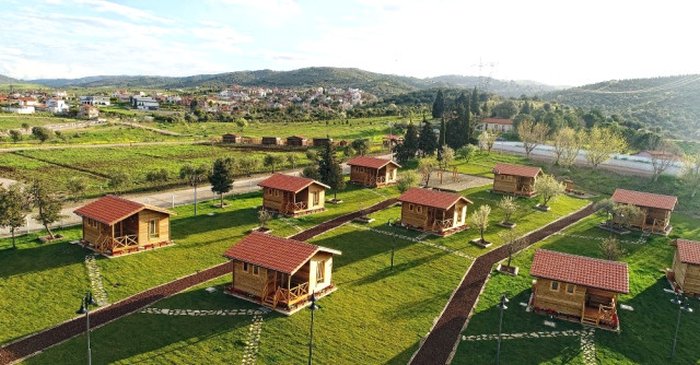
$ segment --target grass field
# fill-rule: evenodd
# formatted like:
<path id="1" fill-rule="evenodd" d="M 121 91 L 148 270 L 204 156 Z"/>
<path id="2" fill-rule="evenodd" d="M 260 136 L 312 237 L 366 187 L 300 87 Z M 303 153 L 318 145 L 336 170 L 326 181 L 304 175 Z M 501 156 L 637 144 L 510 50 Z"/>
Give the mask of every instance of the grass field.
<path id="1" fill-rule="evenodd" d="M 3 280 L 0 286 L 0 303 L 4 309 L 0 313 L 0 343 L 31 333 L 74 316 L 75 304 L 82 292 L 88 288 L 84 259 L 88 251 L 66 243 L 80 237 L 81 229 L 77 227 L 56 231 L 67 238 L 52 244 L 38 244 L 36 240 L 38 233 L 22 237 L 18 242 L 19 250 L 10 250 L 10 239 L 0 239 L 0 276 Z M 101 258 L 97 260 L 110 301 L 115 301 L 165 282 L 224 261 L 222 253 L 251 229 L 258 225 L 256 208 L 260 205 L 260 193 L 253 193 L 227 198 L 229 204 L 225 209 L 215 208 L 213 202 L 203 202 L 198 205 L 199 216 L 193 218 L 193 205 L 175 208 L 177 214 L 171 222 L 172 238 L 177 244 L 171 247 L 113 259 Z M 359 189 L 351 189 L 337 195 L 346 202 L 338 205 L 328 204 L 326 211 L 316 216 L 311 215 L 298 220 L 301 225 L 311 226 L 340 215 L 370 206 L 387 198 Z M 270 227 L 280 228 L 275 233 L 296 233 L 295 229 L 275 219 Z"/>
<path id="2" fill-rule="evenodd" d="M 108 186 L 109 178 L 118 173 L 126 173 L 129 177 L 129 181 L 120 191 L 126 191 L 178 185 L 183 185 L 178 176 L 180 168 L 186 164 L 211 166 L 215 158 L 230 157 L 236 159 L 246 156 L 256 158 L 260 163 L 255 172 L 270 171 L 262 165 L 262 160 L 266 152 L 245 152 L 217 146 L 203 145 L 165 145 L 159 146 L 110 147 L 93 149 L 28 150 L 9 153 L 0 153 L 0 171 L 3 177 L 27 181 L 37 178 L 50 179 L 59 191 L 67 192 L 67 181 L 74 176 L 82 176 L 88 181 L 89 187 L 86 192 L 87 196 L 104 194 L 111 191 Z M 165 168 L 169 176 L 169 180 L 149 182 L 146 178 L 147 173 Z M 295 152 L 298 167 L 308 163 L 304 153 Z M 291 167 L 286 161 L 278 169 Z M 290 153 L 268 152 L 285 156 Z"/>
<path id="3" fill-rule="evenodd" d="M 21 128 L 23 123 L 28 123 L 30 127 L 39 126 L 43 126 L 49 124 L 56 124 L 76 122 L 75 119 L 57 117 L 49 114 L 43 115 L 23 115 L 8 113 L 0 113 L 0 130 L 13 129 L 17 129 Z"/>
<path id="4" fill-rule="evenodd" d="M 694 364 L 700 362 L 696 344 L 700 339 L 700 322 L 694 317 L 698 314 L 685 315 L 679 334 L 679 342 L 676 360 L 672 362 L 668 359 L 678 307 L 670 303 L 671 296 L 662 290 L 668 286 L 661 270 L 672 265 L 673 248 L 669 246 L 670 238 L 653 236 L 645 243 L 631 243 L 639 239 L 638 233 L 624 236 L 623 245 L 627 252 L 622 261 L 628 262 L 630 273 L 630 294 L 620 297 L 620 303 L 631 305 L 635 311 L 619 310 L 622 331 L 618 334 L 602 330 L 595 331 L 595 343 L 597 363 L 606 364 Z M 515 278 L 493 272 L 464 335 L 497 333 L 498 313 L 496 305 L 501 294 L 506 292 L 512 301 L 504 315 L 503 333 L 582 329 L 581 325 L 556 320 L 558 328 L 554 329 L 542 325 L 546 317 L 527 312 L 517 303 L 528 301 L 532 278 L 528 275 L 535 248 L 542 248 L 601 258 L 596 239 L 608 236 L 596 226 L 603 218 L 594 215 L 567 229 L 563 235 L 554 236 L 515 256 L 513 263 L 521 268 L 521 274 Z M 502 343 L 502 363 L 538 364 L 583 363 L 579 341 L 576 337 L 517 340 L 507 340 Z M 489 363 L 495 358 L 496 341 L 462 341 L 453 364 Z M 671 221 L 674 226 L 673 236 L 700 240 L 700 230 L 695 219 L 676 213 Z M 696 312 L 700 308 L 697 301 L 691 301 Z M 583 235 L 590 239 L 575 238 L 567 235 Z"/>
<path id="5" fill-rule="evenodd" d="M 82 128 L 60 131 L 60 138 L 58 134 L 53 138 L 43 143 L 29 135 L 24 135 L 21 141 L 16 142 L 12 142 L 7 139 L 3 142 L 0 142 L 0 149 L 5 148 L 15 148 L 45 146 L 78 145 L 81 144 L 101 144 L 126 143 L 180 141 L 185 142 L 195 140 L 191 137 L 173 136 L 161 134 L 154 131 L 120 125 L 100 125 L 87 128 Z M 76 122 L 69 119 L 70 122 Z"/>

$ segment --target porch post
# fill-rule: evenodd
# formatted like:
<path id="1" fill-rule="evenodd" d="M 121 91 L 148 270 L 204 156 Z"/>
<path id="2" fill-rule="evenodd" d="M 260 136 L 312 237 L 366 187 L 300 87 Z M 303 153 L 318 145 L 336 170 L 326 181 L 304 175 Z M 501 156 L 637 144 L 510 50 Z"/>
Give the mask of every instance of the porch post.
<path id="1" fill-rule="evenodd" d="M 115 229 L 114 225 L 111 225 L 111 231 L 110 246 L 110 250 L 114 249 L 113 248 L 115 235 Z"/>

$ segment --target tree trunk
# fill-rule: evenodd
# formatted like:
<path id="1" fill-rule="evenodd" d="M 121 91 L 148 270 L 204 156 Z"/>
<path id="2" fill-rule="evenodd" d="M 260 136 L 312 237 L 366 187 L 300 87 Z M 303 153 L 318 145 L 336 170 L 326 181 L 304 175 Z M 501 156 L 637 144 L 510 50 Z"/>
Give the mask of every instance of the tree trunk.
<path id="1" fill-rule="evenodd" d="M 481 243 L 485 243 L 484 234 L 484 229 L 482 228 L 480 228 Z"/>
<path id="2" fill-rule="evenodd" d="M 223 193 L 220 193 L 220 208 L 224 208 L 224 206 Z"/>
<path id="3" fill-rule="evenodd" d="M 44 224 L 44 226 L 46 229 L 48 233 L 51 240 L 53 240 L 55 237 L 48 224 Z"/>
<path id="4" fill-rule="evenodd" d="M 15 234 L 15 227 L 11 227 L 10 231 L 11 233 L 12 241 L 12 245 L 13 249 L 16 249 Z"/>
<path id="5" fill-rule="evenodd" d="M 198 186 L 194 185 L 194 216 L 197 216 L 197 187 Z"/>
<path id="6" fill-rule="evenodd" d="M 513 255 L 509 253 L 507 265 L 509 267 L 511 267 L 512 256 Z M 512 243 L 511 244 L 512 246 Z"/>

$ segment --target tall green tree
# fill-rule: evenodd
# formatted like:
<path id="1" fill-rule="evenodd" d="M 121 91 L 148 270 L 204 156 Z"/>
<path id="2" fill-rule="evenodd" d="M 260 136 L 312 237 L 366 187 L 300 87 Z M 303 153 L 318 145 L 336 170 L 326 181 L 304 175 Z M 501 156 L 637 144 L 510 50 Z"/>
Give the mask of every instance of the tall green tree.
<path id="1" fill-rule="evenodd" d="M 471 99 L 469 104 L 470 106 L 470 111 L 474 116 L 480 115 L 479 101 L 479 97 L 477 88 L 475 87 L 474 87 L 471 94 Z"/>
<path id="2" fill-rule="evenodd" d="M 0 227 L 6 227 L 10 230 L 12 241 L 12 247 L 16 249 L 15 235 L 16 229 L 22 227 L 25 223 L 25 219 L 31 208 L 29 199 L 26 193 L 24 192 L 19 184 L 13 184 L 6 189 L 0 183 Z"/>
<path id="3" fill-rule="evenodd" d="M 264 166 L 269 167 L 272 174 L 273 173 L 277 170 L 275 169 L 284 162 L 282 156 L 275 154 L 268 154 L 264 156 L 263 161 Z"/>
<path id="4" fill-rule="evenodd" d="M 525 101 L 522 105 L 520 109 L 520 114 L 530 114 L 532 110 L 530 105 L 528 101 Z"/>
<path id="5" fill-rule="evenodd" d="M 334 195 L 334 200 L 337 200 L 337 191 L 345 189 L 345 181 L 340 163 L 336 157 L 335 147 L 331 144 L 326 144 L 326 145 L 318 162 L 318 172 L 320 177 L 320 181 L 329 186 L 333 189 Z"/>
<path id="6" fill-rule="evenodd" d="M 403 143 L 396 146 L 394 150 L 396 157 L 397 161 L 403 163 L 411 159 L 415 158 L 417 152 L 419 148 L 419 138 L 417 128 L 410 122 L 406 130 Z"/>
<path id="7" fill-rule="evenodd" d="M 432 115 L 434 119 L 441 118 L 444 116 L 445 108 L 445 101 L 444 96 L 442 90 L 438 90 L 432 107 Z"/>
<path id="8" fill-rule="evenodd" d="M 431 125 L 428 121 L 424 119 L 422 125 L 418 141 L 418 149 L 423 156 L 432 155 L 435 153 L 438 148 L 438 140 L 434 133 Z"/>
<path id="9" fill-rule="evenodd" d="M 370 146 L 369 144 L 369 140 L 365 138 L 360 138 L 362 139 L 356 139 L 351 142 L 351 146 L 354 151 L 361 156 L 367 154 L 369 151 Z"/>
<path id="10" fill-rule="evenodd" d="M 61 201 L 55 192 L 51 190 L 48 183 L 38 180 L 34 180 L 29 187 L 29 194 L 31 203 L 39 212 L 33 217 L 42 223 L 49 235 L 50 239 L 54 239 L 55 237 L 49 226 L 64 217 L 61 214 L 62 205 Z"/>
<path id="11" fill-rule="evenodd" d="M 180 173 L 180 178 L 186 180 L 187 184 L 193 187 L 194 195 L 194 216 L 198 215 L 197 214 L 197 187 L 203 182 L 207 179 L 208 173 L 208 169 L 206 166 L 202 165 L 195 167 L 189 164 L 182 166 Z"/>
<path id="12" fill-rule="evenodd" d="M 235 167 L 233 159 L 229 158 L 219 158 L 214 161 L 212 170 L 208 177 L 212 192 L 220 195 L 220 207 L 223 208 L 224 204 L 223 195 L 232 190 L 234 181 Z"/>

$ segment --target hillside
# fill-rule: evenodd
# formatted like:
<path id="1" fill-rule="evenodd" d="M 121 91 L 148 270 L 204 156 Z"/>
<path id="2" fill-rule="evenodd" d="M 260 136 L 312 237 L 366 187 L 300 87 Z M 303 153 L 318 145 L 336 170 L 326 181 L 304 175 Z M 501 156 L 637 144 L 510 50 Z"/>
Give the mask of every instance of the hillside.
<path id="1" fill-rule="evenodd" d="M 608 114 L 619 114 L 626 120 L 637 121 L 652 128 L 657 126 L 671 133 L 678 138 L 700 140 L 700 75 L 686 75 L 682 76 L 621 80 L 614 80 L 563 90 L 556 91 L 543 95 L 545 99 L 587 109 L 596 108 Z"/>
<path id="2" fill-rule="evenodd" d="M 19 81 L 15 79 L 8 77 L 9 76 L 0 75 L 0 84 L 5 84 L 18 83 Z"/>
<path id="3" fill-rule="evenodd" d="M 313 67 L 289 71 L 277 71 L 267 70 L 231 72 L 227 73 L 197 75 L 182 77 L 142 76 L 93 76 L 76 79 L 38 79 L 31 82 L 52 87 L 132 87 L 155 88 L 185 88 L 203 86 L 221 86 L 235 84 L 246 86 L 279 87 L 286 88 L 319 86 L 345 88 L 359 88 L 380 96 L 397 94 L 438 87 L 471 88 L 488 84 L 489 91 L 505 96 L 536 95 L 555 89 L 552 87 L 534 82 L 520 81 L 506 81 L 469 76 L 457 76 L 453 75 L 422 79 L 410 77 L 376 73 L 350 68 Z"/>

